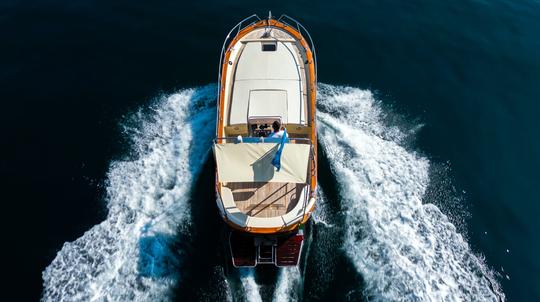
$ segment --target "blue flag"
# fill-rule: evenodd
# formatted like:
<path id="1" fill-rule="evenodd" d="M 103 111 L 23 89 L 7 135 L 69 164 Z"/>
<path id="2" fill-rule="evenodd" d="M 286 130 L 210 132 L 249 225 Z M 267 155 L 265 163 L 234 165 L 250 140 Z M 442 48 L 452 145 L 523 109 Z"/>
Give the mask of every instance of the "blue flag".
<path id="1" fill-rule="evenodd" d="M 281 140 L 279 148 L 275 155 L 275 156 L 272 161 L 272 165 L 276 167 L 277 169 L 277 171 L 279 171 L 281 166 L 281 156 L 285 143 L 287 139 L 287 133 L 285 129 L 284 132 L 281 138 Z"/>

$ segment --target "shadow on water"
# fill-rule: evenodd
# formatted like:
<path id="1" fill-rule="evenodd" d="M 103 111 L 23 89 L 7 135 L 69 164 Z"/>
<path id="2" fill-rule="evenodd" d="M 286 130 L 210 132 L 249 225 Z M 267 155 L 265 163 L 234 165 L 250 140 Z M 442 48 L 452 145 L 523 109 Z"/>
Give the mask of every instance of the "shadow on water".
<path id="1" fill-rule="evenodd" d="M 240 289 L 236 288 L 240 283 L 240 271 L 229 265 L 230 259 L 226 253 L 228 228 L 219 215 L 216 205 L 214 185 L 216 167 L 213 158 L 209 156 L 194 186 L 190 203 L 192 223 L 188 228 L 189 236 L 189 244 L 183 249 L 185 253 L 180 274 L 180 281 L 175 293 L 176 301 L 223 301 L 228 299 L 229 295 L 237 296 Z M 260 286 L 261 297 L 271 297 L 276 282 L 277 268 L 269 267 L 258 267 L 255 272 L 256 283 Z"/>
<path id="2" fill-rule="evenodd" d="M 331 167 L 323 147 L 319 142 L 317 146 L 318 154 L 318 161 L 317 163 L 318 173 L 317 177 L 319 185 L 321 186 L 327 199 L 328 199 L 326 206 L 330 216 L 340 221 L 340 224 L 344 224 L 342 223 L 343 218 L 341 212 L 340 196 L 339 191 L 340 185 L 338 181 L 331 171 Z"/>
<path id="3" fill-rule="evenodd" d="M 166 234 L 155 234 L 153 235 L 142 237 L 139 241 L 139 250 L 138 271 L 141 276 L 154 279 L 161 278 L 174 277 L 179 267 L 178 257 L 171 257 L 171 255 L 175 255 L 179 247 L 175 242 L 179 243 L 184 241 Z"/>
<path id="4" fill-rule="evenodd" d="M 341 207 L 339 190 L 340 184 L 333 174 L 324 150 L 319 143 L 318 174 L 318 181 L 325 197 L 325 220 L 326 224 L 314 222 L 312 226 L 312 241 L 307 260 L 304 277 L 304 301 L 362 301 L 368 299 L 362 295 L 364 280 L 357 272 L 342 248 L 342 244 L 346 229 L 344 214 Z"/>
<path id="5" fill-rule="evenodd" d="M 222 263 L 223 256 L 222 251 L 222 235 L 225 231 L 224 226 L 219 216 L 215 201 L 215 163 L 210 148 L 211 144 L 210 139 L 214 137 L 215 123 L 215 111 L 212 111 L 209 121 L 200 115 L 194 114 L 188 126 L 193 134 L 192 150 L 189 159 L 190 167 L 194 167 L 191 172 L 196 178 L 193 183 L 189 201 L 191 221 L 189 225 L 180 226 L 179 234 L 185 235 L 185 247 L 176 252 L 184 254 L 181 268 L 178 273 L 180 280 L 179 284 L 174 293 L 175 300 L 182 301 L 205 301 L 209 300 L 216 301 L 225 300 L 227 292 Z M 190 101 L 190 112 L 199 112 L 215 107 L 215 85 L 209 85 L 195 89 Z M 206 158 L 205 162 L 201 162 L 207 152 L 211 152 Z M 198 174 L 196 170 L 197 166 L 202 166 Z M 197 139 L 206 141 L 198 143 Z"/>
<path id="6" fill-rule="evenodd" d="M 191 207 L 191 213 L 185 213 L 198 219 L 198 203 L 193 201 L 201 200 L 205 204 L 210 198 L 204 195 L 205 190 L 196 190 L 203 187 L 208 192 L 213 192 L 213 185 L 204 183 L 204 180 L 213 179 L 205 174 L 211 174 L 213 167 L 208 166 L 214 161 L 205 156 L 210 146 L 210 139 L 215 128 L 212 124 L 215 113 L 212 109 L 215 103 L 215 85 L 207 85 L 195 89 L 188 101 L 187 114 L 191 114 L 186 120 L 172 121 L 172 126 L 180 130 L 171 137 L 176 158 L 181 158 L 181 154 L 177 154 L 181 149 L 185 132 L 184 128 L 189 127 L 194 136 L 190 146 L 188 159 L 189 174 L 194 177 L 189 203 L 196 205 Z M 180 223 L 176 235 L 152 232 L 153 222 L 146 225 L 143 230 L 144 234 L 139 241 L 139 256 L 137 264 L 138 271 L 141 276 L 154 279 L 165 278 L 174 279 L 179 278 L 184 280 L 184 265 L 189 267 L 195 250 L 207 250 L 198 248 L 194 235 L 200 227 L 194 227 L 189 223 Z M 165 185 L 165 189 L 171 190 L 177 185 L 175 180 Z M 143 115 L 152 117 L 153 107 L 146 108 L 149 112 Z M 179 211 L 182 207 L 172 206 L 168 211 Z M 211 209 L 207 210 L 209 217 L 216 213 Z M 164 217 L 169 215 L 163 212 Z M 171 215 L 180 213 L 167 213 Z"/>
<path id="7" fill-rule="evenodd" d="M 216 167 L 211 154 L 207 159 L 193 187 L 190 200 L 191 224 L 180 229 L 178 239 L 162 238 L 158 236 L 141 239 L 141 252 L 147 253 L 141 256 L 140 271 L 152 277 L 167 277 L 171 271 L 152 262 L 160 257 L 162 251 L 169 252 L 167 242 L 174 240 L 177 249 L 176 253 L 183 253 L 181 269 L 177 269 L 178 265 L 174 261 L 168 265 L 180 272 L 180 281 L 175 293 L 176 301 L 221 301 L 230 299 L 230 295 L 237 296 L 238 291 L 242 292 L 239 271 L 226 264 L 229 260 L 226 251 L 227 244 L 226 239 L 228 229 L 220 217 L 215 203 L 214 176 Z M 333 175 L 328 161 L 323 149 L 319 145 L 319 183 L 325 194 L 326 202 L 325 207 L 328 226 L 314 222 L 311 227 L 313 235 L 304 273 L 304 287 L 302 296 L 305 301 L 360 301 L 365 299 L 362 294 L 363 281 L 346 255 L 341 245 L 346 228 L 340 202 L 339 183 Z M 255 269 L 254 276 L 263 300 L 272 297 L 277 280 L 278 268 L 262 266 Z M 190 161 L 200 161 L 200 154 L 194 154 Z"/>
<path id="8" fill-rule="evenodd" d="M 192 223 L 188 229 L 190 237 L 189 246 L 185 251 L 185 258 L 180 275 L 181 282 L 176 290 L 175 296 L 177 301 L 199 301 L 204 300 L 217 301 L 226 300 L 227 291 L 223 269 L 223 262 L 224 258 L 222 246 L 224 244 L 222 235 L 225 231 L 225 227 L 220 218 L 215 203 L 214 178 L 215 164 L 213 158 L 209 156 L 193 189 L 190 202 L 191 208 Z"/>

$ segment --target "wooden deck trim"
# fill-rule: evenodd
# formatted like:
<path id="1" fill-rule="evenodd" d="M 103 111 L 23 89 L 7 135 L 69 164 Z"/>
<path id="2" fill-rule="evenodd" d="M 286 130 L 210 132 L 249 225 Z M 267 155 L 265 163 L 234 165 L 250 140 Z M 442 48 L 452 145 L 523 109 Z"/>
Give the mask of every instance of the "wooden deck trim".
<path id="1" fill-rule="evenodd" d="M 235 197 L 235 203 L 238 209 L 243 213 L 249 216 L 263 218 L 278 217 L 287 214 L 290 210 L 296 206 L 299 200 L 304 184 L 286 183 L 227 183 L 223 185 L 230 189 Z M 244 199 L 239 199 L 238 195 L 245 194 L 249 196 Z"/>
<path id="2" fill-rule="evenodd" d="M 216 130 L 216 137 L 222 137 L 224 133 L 224 101 L 226 86 L 226 78 L 231 46 L 236 44 L 241 38 L 253 30 L 257 28 L 268 26 L 274 26 L 283 29 L 299 40 L 301 45 L 305 48 L 308 61 L 309 75 L 309 84 L 310 118 L 310 123 L 311 131 L 310 135 L 313 151 L 313 155 L 311 167 L 311 177 L 309 198 L 316 198 L 317 178 L 317 165 L 318 151 L 316 125 L 316 86 L 315 63 L 313 54 L 306 40 L 298 30 L 281 22 L 271 19 L 269 20 L 265 19 L 257 22 L 243 28 L 229 44 L 225 53 L 225 57 L 222 64 L 220 84 L 218 112 L 218 118 Z M 230 226 L 235 229 L 251 233 L 266 234 L 291 231 L 307 221 L 315 208 L 315 204 L 311 209 L 307 209 L 303 219 L 295 224 L 279 228 L 244 228 L 232 223 L 225 218 L 225 222 Z M 220 193 L 219 181 L 216 168 L 216 189 L 219 195 Z M 222 139 L 218 139 L 217 143 L 222 143 Z"/>

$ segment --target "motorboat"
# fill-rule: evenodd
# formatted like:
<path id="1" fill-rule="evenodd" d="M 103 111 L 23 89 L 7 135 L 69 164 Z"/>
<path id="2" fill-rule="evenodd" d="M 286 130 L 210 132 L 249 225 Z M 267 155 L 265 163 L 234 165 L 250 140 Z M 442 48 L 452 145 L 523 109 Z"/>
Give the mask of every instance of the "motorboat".
<path id="1" fill-rule="evenodd" d="M 315 124 L 317 77 L 317 66 L 315 49 L 310 35 L 303 25 L 285 14 L 275 19 L 270 13 L 268 18 L 260 19 L 256 14 L 246 18 L 233 27 L 227 36 L 222 48 L 219 68 L 216 136 L 213 146 L 213 152 L 216 163 L 215 187 L 218 211 L 228 227 L 228 247 L 234 267 L 252 267 L 262 264 L 272 264 L 278 266 L 295 266 L 299 264 L 305 236 L 305 226 L 316 206 L 317 175 L 317 134 Z"/>

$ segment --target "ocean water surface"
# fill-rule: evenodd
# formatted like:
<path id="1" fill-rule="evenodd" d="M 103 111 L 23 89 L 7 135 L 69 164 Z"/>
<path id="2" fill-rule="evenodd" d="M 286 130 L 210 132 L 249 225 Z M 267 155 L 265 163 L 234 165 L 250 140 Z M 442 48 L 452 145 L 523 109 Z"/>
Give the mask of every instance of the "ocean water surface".
<path id="1" fill-rule="evenodd" d="M 282 301 L 540 301 L 539 193 L 540 143 L 537 137 L 540 93 L 540 3 L 536 1 L 324 1 L 268 3 L 202 1 L 198 3 L 125 1 L 44 1 L 7 1 L 0 4 L 0 34 L 5 45 L 0 49 L 0 98 L 4 106 L 1 171 L 7 207 L 8 239 L 10 286 L 20 300 L 71 301 L 179 300 Z M 286 13 L 300 20 L 310 31 L 318 51 L 319 202 L 306 243 L 306 255 L 297 269 L 265 268 L 234 270 L 227 266 L 219 237 L 226 230 L 215 209 L 213 186 L 215 167 L 209 152 L 215 126 L 217 65 L 221 44 L 230 27 L 249 14 L 266 15 L 269 9 L 276 15 Z"/>

